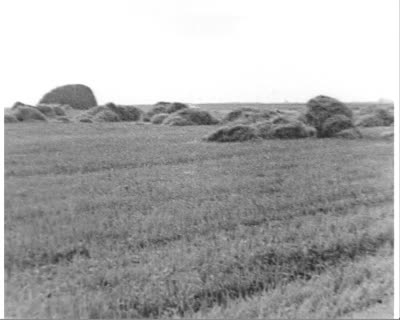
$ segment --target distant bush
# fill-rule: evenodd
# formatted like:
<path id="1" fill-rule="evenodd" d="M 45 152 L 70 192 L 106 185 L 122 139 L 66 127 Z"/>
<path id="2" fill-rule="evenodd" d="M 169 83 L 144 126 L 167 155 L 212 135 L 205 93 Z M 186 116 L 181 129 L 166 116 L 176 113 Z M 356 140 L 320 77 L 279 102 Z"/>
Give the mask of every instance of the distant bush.
<path id="1" fill-rule="evenodd" d="M 152 124 L 160 124 L 170 115 L 165 113 L 159 113 L 161 114 L 156 114 L 152 117 L 150 121 L 151 121 Z"/>
<path id="2" fill-rule="evenodd" d="M 197 109 L 183 109 L 172 114 L 163 121 L 163 124 L 170 125 L 184 126 L 189 125 L 212 125 L 217 124 L 220 122 L 206 111 L 201 110 Z"/>
<path id="3" fill-rule="evenodd" d="M 346 116 L 342 114 L 337 114 L 330 117 L 324 122 L 322 126 L 322 130 L 320 132 L 320 137 L 332 137 L 337 133 L 343 130 L 348 129 L 353 127 L 353 123 L 351 119 Z"/>
<path id="4" fill-rule="evenodd" d="M 66 104 L 70 106 L 75 109 L 88 109 L 92 107 L 97 105 L 95 97 L 91 89 L 85 85 L 77 84 L 72 85 L 67 85 L 55 88 L 43 96 L 39 103 L 40 104 L 59 104 L 63 105 Z"/>
<path id="5" fill-rule="evenodd" d="M 11 114 L 4 114 L 4 123 L 15 123 L 19 122 L 17 118 L 16 119 L 15 115 Z"/>
<path id="6" fill-rule="evenodd" d="M 235 125 L 237 126 L 225 127 L 220 128 L 205 138 L 206 141 L 215 142 L 240 142 L 245 141 L 252 140 L 257 138 L 257 132 L 255 128 L 251 126 L 247 125 Z"/>
<path id="7" fill-rule="evenodd" d="M 374 110 L 373 113 L 364 115 L 360 117 L 358 121 L 356 123 L 357 126 L 366 127 L 390 126 L 394 124 L 394 114 L 388 110 L 383 108 L 381 108 Z"/>
<path id="8" fill-rule="evenodd" d="M 336 99 L 326 96 L 321 95 L 311 99 L 307 103 L 307 111 L 305 115 L 307 124 L 308 124 L 316 128 L 318 137 L 323 137 L 323 126 L 326 120 L 331 117 L 337 115 L 343 115 L 352 120 L 353 114 L 350 108 L 343 103 Z"/>
<path id="9" fill-rule="evenodd" d="M 32 106 L 24 105 L 20 105 L 15 108 L 13 108 L 13 114 L 19 122 L 20 121 L 47 121 L 46 117 L 41 111 L 36 108 Z"/>

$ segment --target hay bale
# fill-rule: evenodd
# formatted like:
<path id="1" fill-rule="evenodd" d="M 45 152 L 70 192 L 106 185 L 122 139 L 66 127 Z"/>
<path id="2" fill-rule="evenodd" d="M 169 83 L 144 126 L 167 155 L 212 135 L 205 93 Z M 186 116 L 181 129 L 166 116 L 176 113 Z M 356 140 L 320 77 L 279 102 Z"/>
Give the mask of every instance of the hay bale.
<path id="1" fill-rule="evenodd" d="M 54 104 L 69 105 L 75 109 L 81 109 L 85 110 L 97 105 L 95 97 L 92 90 L 87 86 L 80 84 L 72 84 L 58 87 L 45 94 L 38 104 Z"/>
<path id="2" fill-rule="evenodd" d="M 305 124 L 299 121 L 293 121 L 295 122 L 280 124 L 276 124 L 271 127 L 269 134 L 269 138 L 289 139 L 293 139 L 304 138 L 309 137 L 310 131 Z"/>
<path id="3" fill-rule="evenodd" d="M 56 104 L 39 104 L 35 107 L 48 117 L 63 116 L 65 116 L 66 115 L 62 105 Z"/>
<path id="4" fill-rule="evenodd" d="M 17 123 L 19 122 L 17 118 L 16 119 L 15 115 L 11 114 L 4 114 L 4 123 Z"/>
<path id="5" fill-rule="evenodd" d="M 162 124 L 165 119 L 170 115 L 165 113 L 159 113 L 161 114 L 157 114 L 152 117 L 150 121 L 151 121 L 152 124 Z"/>
<path id="6" fill-rule="evenodd" d="M 343 130 L 348 129 L 354 127 L 352 120 L 346 116 L 342 114 L 337 114 L 335 115 L 334 115 L 329 118 L 323 123 L 321 133 L 320 131 L 319 137 L 332 137 L 337 133 Z"/>
<path id="7" fill-rule="evenodd" d="M 222 127 L 215 131 L 205 138 L 206 141 L 215 142 L 241 142 L 246 141 L 253 140 L 257 138 L 257 131 L 254 127 L 247 125 L 235 125 L 237 126 Z"/>
<path id="8" fill-rule="evenodd" d="M 120 119 L 120 121 L 137 121 L 141 119 L 143 112 L 142 110 L 134 106 L 128 105 L 116 105 L 113 103 L 108 103 L 104 106 L 106 107 L 111 111 L 118 115 Z"/>
<path id="9" fill-rule="evenodd" d="M 392 126 L 394 123 L 394 114 L 388 110 L 383 108 L 379 108 L 374 110 L 372 114 L 368 114 L 361 116 L 357 122 L 356 123 L 357 126 L 364 127 L 371 127 L 388 126 Z"/>
<path id="10" fill-rule="evenodd" d="M 359 139 L 363 137 L 362 133 L 357 128 L 353 127 L 343 130 L 342 130 L 334 134 L 333 137 L 347 139 Z"/>
<path id="11" fill-rule="evenodd" d="M 343 115 L 352 120 L 353 114 L 350 108 L 343 103 L 336 99 L 326 96 L 321 95 L 311 99 L 307 103 L 307 111 L 305 115 L 307 123 L 308 124 L 316 128 L 318 137 L 323 136 L 323 125 L 327 119 L 333 116 L 338 115 Z"/>
<path id="12" fill-rule="evenodd" d="M 182 126 L 191 125 L 212 125 L 217 124 L 220 122 L 211 115 L 211 114 L 206 111 L 201 110 L 197 109 L 182 109 L 172 114 L 163 121 L 163 124 L 170 125 L 178 125 Z"/>
<path id="13" fill-rule="evenodd" d="M 47 119 L 45 115 L 39 110 L 32 106 L 24 105 L 20 105 L 13 109 L 13 114 L 19 122 L 20 121 L 28 122 L 31 121 L 47 121 Z"/>

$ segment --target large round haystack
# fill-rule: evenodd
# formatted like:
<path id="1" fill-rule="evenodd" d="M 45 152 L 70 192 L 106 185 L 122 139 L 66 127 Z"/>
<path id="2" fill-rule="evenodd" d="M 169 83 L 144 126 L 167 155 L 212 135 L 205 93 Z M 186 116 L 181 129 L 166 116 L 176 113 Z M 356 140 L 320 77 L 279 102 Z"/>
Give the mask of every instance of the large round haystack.
<path id="1" fill-rule="evenodd" d="M 374 109 L 373 113 L 364 115 L 360 117 L 358 121 L 356 123 L 357 126 L 366 127 L 390 126 L 394 124 L 394 114 L 390 111 L 386 109 L 382 108 L 379 108 L 375 110 Z"/>
<path id="2" fill-rule="evenodd" d="M 269 133 L 269 138 L 290 139 L 305 138 L 310 136 L 311 132 L 310 131 L 305 124 L 299 121 L 295 121 L 293 122 L 281 124 L 277 124 L 273 125 Z"/>
<path id="3" fill-rule="evenodd" d="M 206 111 L 201 110 L 197 109 L 183 109 L 172 114 L 163 121 L 163 124 L 170 125 L 212 125 L 217 124 L 220 122 Z"/>
<path id="4" fill-rule="evenodd" d="M 247 125 L 235 125 L 237 126 L 224 127 L 220 128 L 205 138 L 206 141 L 215 142 L 240 142 L 245 141 L 252 140 L 257 138 L 257 132 L 255 128 L 251 126 Z"/>
<path id="5" fill-rule="evenodd" d="M 151 121 L 152 124 L 159 124 L 163 123 L 163 121 L 170 115 L 166 113 L 159 113 L 161 114 L 157 114 L 152 117 L 150 121 Z"/>
<path id="6" fill-rule="evenodd" d="M 91 89 L 85 85 L 79 84 L 74 84 L 72 85 L 67 85 L 56 88 L 44 95 L 38 104 L 66 104 L 70 106 L 75 109 L 88 109 L 92 107 L 97 105 L 95 97 Z"/>
<path id="7" fill-rule="evenodd" d="M 63 116 L 65 116 L 65 112 L 63 106 L 58 104 L 39 104 L 35 107 L 48 117 Z"/>
<path id="8" fill-rule="evenodd" d="M 316 128 L 318 137 L 322 137 L 323 127 L 324 122 L 329 118 L 335 115 L 343 115 L 352 120 L 353 115 L 351 109 L 343 103 L 336 99 L 326 96 L 321 95 L 311 99 L 307 103 L 307 111 L 305 115 L 307 123 L 308 124 Z"/>
<path id="9" fill-rule="evenodd" d="M 34 107 L 25 105 L 24 106 L 20 105 L 13 109 L 13 115 L 15 116 L 18 121 L 27 121 L 25 122 L 34 121 L 47 121 L 46 117 L 44 114 Z"/>
<path id="10" fill-rule="evenodd" d="M 19 122 L 17 118 L 12 114 L 4 114 L 4 123 L 15 123 Z"/>
<path id="11" fill-rule="evenodd" d="M 116 105 L 113 103 L 108 103 L 104 106 L 106 107 L 113 112 L 119 116 L 121 122 L 122 121 L 136 121 L 140 120 L 143 114 L 142 110 L 134 106 L 126 105 Z"/>
<path id="12" fill-rule="evenodd" d="M 343 130 L 351 128 L 354 126 L 352 120 L 346 116 L 342 114 L 337 114 L 330 117 L 323 123 L 322 128 L 322 129 L 319 136 L 322 137 L 332 137 L 337 133 Z"/>

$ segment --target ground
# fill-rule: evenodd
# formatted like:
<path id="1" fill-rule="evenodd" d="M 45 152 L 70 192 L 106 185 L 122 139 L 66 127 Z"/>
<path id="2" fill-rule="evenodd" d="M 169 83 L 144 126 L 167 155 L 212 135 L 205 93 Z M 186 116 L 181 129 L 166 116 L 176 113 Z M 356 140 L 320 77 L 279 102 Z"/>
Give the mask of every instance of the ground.
<path id="1" fill-rule="evenodd" d="M 131 123 L 21 123 L 5 125 L 5 254 L 6 290 L 5 311 L 7 317 L 51 318 L 62 317 L 85 318 L 182 317 L 188 318 L 249 317 L 353 318 L 371 315 L 358 312 L 388 302 L 393 293 L 393 139 L 364 139 L 358 140 L 324 139 L 274 140 L 220 144 L 201 141 L 215 126 L 177 127 L 142 125 Z"/>

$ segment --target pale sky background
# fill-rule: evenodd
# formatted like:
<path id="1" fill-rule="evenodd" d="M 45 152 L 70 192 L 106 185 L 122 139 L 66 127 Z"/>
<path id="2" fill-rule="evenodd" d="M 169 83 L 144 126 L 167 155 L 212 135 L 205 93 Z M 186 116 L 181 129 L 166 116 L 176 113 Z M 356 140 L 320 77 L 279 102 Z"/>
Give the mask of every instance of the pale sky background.
<path id="1" fill-rule="evenodd" d="M 154 103 L 161 100 L 191 102 L 258 102 L 305 101 L 318 94 L 331 95 L 345 101 L 376 100 L 382 97 L 394 100 L 398 98 L 398 76 L 399 0 L 393 0 L 158 0 L 114 0 L 110 1 L 92 0 L 1 0 L 0 5 L 0 32 L 1 36 L 0 65 L 0 106 L 8 107 L 18 100 L 33 105 L 49 90 L 62 84 L 79 83 L 89 85 L 94 91 L 99 103 L 112 102 L 129 104 Z"/>

